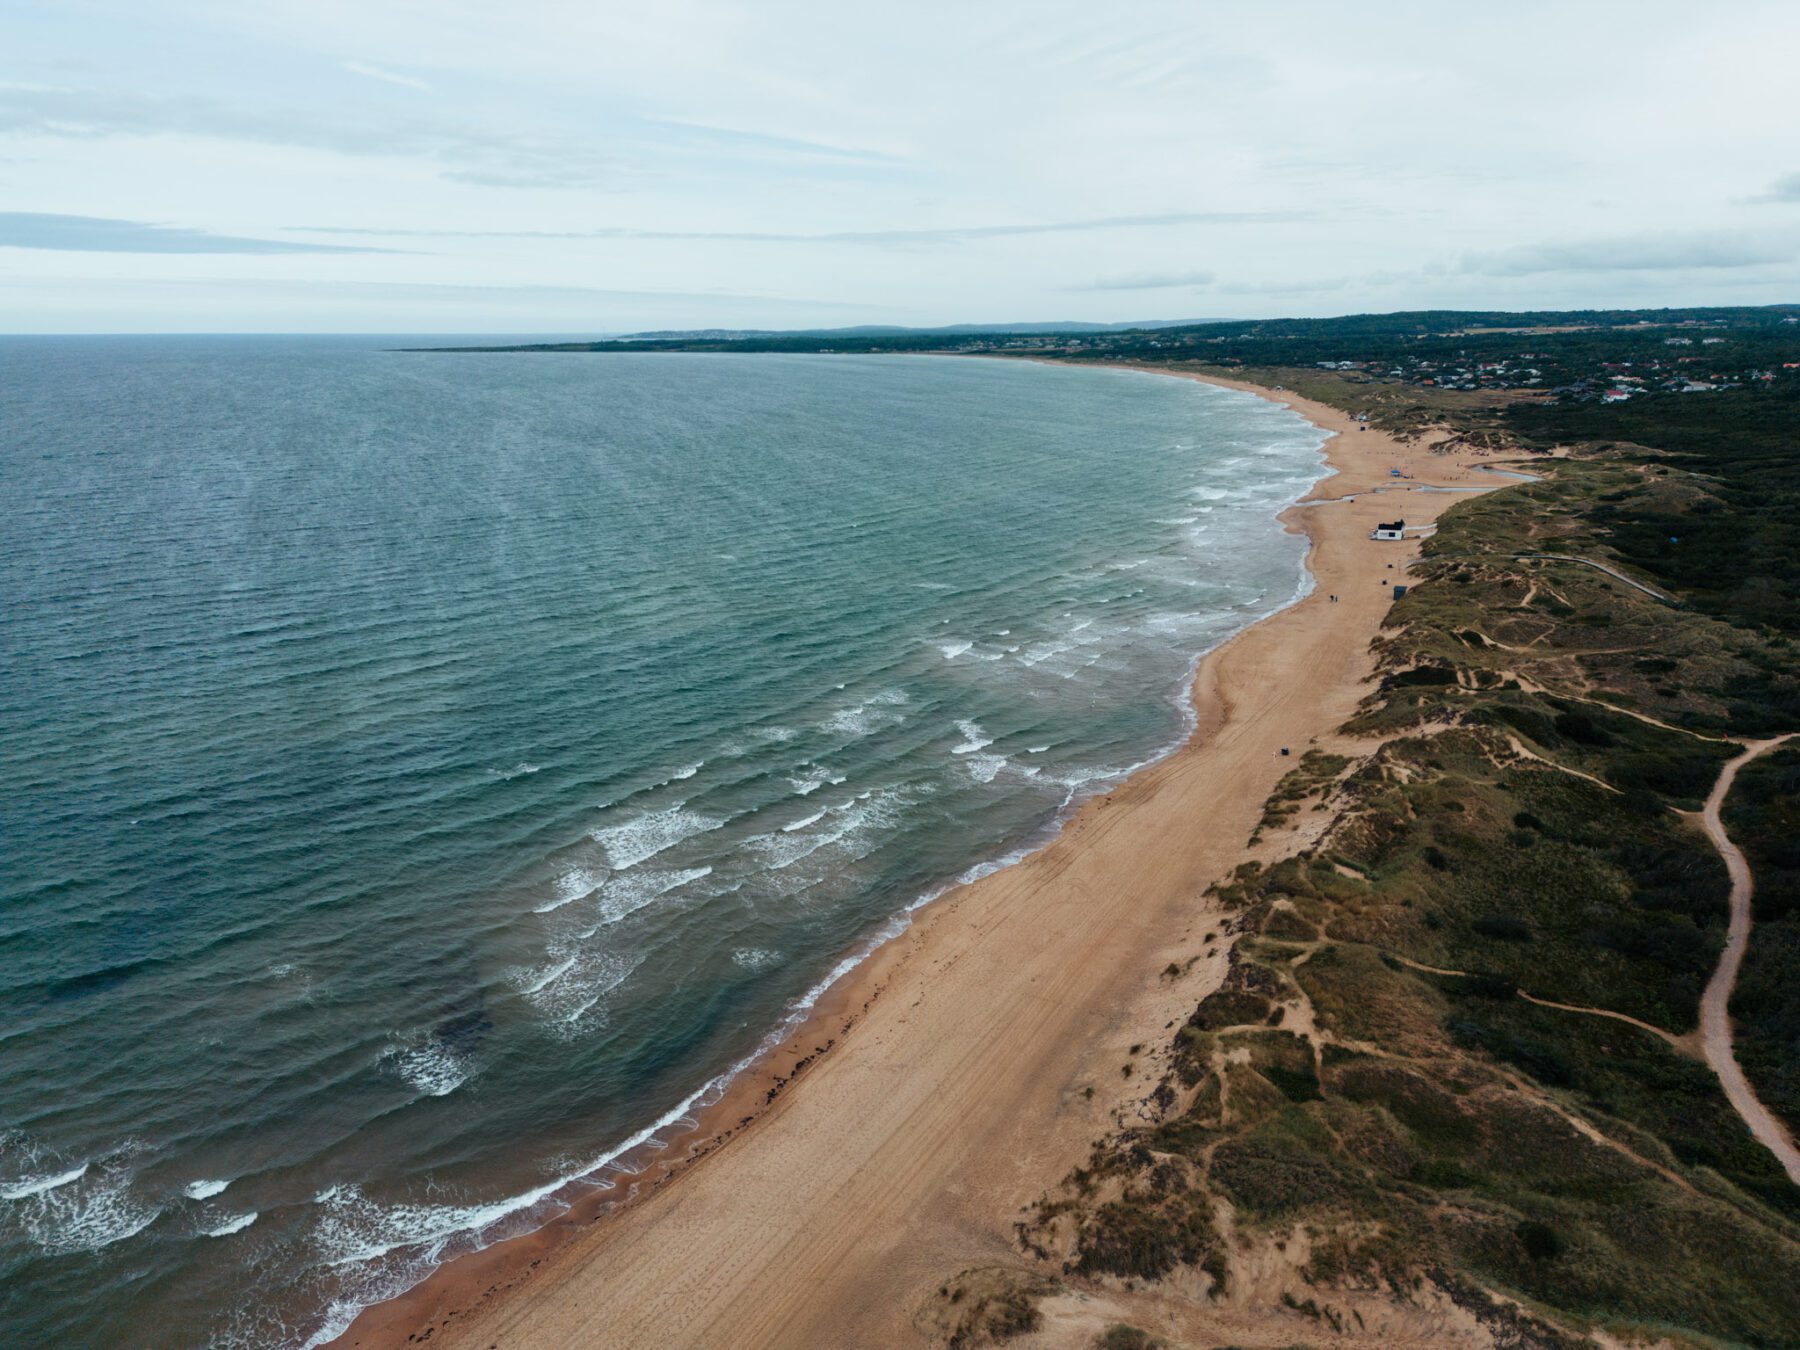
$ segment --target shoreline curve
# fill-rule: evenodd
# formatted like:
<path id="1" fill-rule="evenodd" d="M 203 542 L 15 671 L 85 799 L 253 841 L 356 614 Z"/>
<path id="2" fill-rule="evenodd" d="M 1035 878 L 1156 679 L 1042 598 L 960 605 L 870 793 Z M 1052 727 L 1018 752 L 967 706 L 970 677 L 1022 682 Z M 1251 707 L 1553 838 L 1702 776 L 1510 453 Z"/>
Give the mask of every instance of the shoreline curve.
<path id="1" fill-rule="evenodd" d="M 1099 1070 L 1122 1026 L 1140 1045 L 1224 974 L 1222 918 L 1200 893 L 1247 851 L 1241 843 L 1283 768 L 1272 736 L 1306 744 L 1329 739 L 1354 706 L 1393 583 L 1417 555 L 1419 543 L 1376 545 L 1366 531 L 1396 504 L 1375 494 L 1400 462 L 1415 470 L 1424 450 L 1364 428 L 1333 408 L 1251 384 L 1171 369 L 1133 367 L 1242 391 L 1294 409 L 1326 434 L 1322 477 L 1276 518 L 1309 539 L 1303 565 L 1314 584 L 1198 658 L 1188 693 L 1191 731 L 1182 742 L 1066 816 L 1053 838 L 1023 858 L 916 904 L 912 923 L 827 986 L 804 1020 L 737 1077 L 684 1135 L 622 1161 L 643 1164 L 533 1231 L 451 1260 L 399 1297 L 364 1309 L 332 1345 L 397 1347 L 428 1327 L 433 1338 L 516 1344 L 844 1344 L 846 1296 L 872 1343 L 904 1342 L 909 1298 L 893 1285 L 899 1252 L 945 1248 L 946 1265 L 914 1280 L 922 1289 L 974 1260 L 1017 1259 L 1006 1244 L 1005 1217 L 1079 1159 L 1114 1111 L 1129 1109 L 1129 1077 Z M 1442 456 L 1430 483 L 1406 479 L 1409 518 L 1434 519 L 1464 494 L 1419 495 L 1434 487 L 1469 487 L 1474 451 Z M 1030 1049 L 994 1060 L 980 1033 L 984 1014 L 1030 1041 Z M 1178 980 L 1147 980 L 1171 947 L 1207 946 Z M 1151 899 L 1097 901 L 1094 879 L 1150 882 Z M 1198 805 L 1214 815 L 1202 837 L 1180 840 L 1174 827 Z M 863 1241 L 861 1231 L 936 1226 L 915 1241 Z M 995 1132 L 1010 1133 L 1020 1147 L 1011 1164 L 992 1158 Z M 761 1258 L 734 1259 L 747 1229 L 762 1234 Z M 850 1295 L 829 1293 L 873 1256 L 879 1258 Z M 1366 567 L 1380 592 L 1351 591 L 1345 580 Z M 784 1184 L 787 1174 L 837 1177 L 839 1186 Z M 772 1285 L 775 1266 L 804 1267 L 809 1277 Z M 866 1173 L 879 1191 L 865 1204 L 848 1203 Z M 1011 963 L 1000 949 L 1009 938 L 1035 948 Z M 971 984 L 964 960 L 991 968 Z M 1161 864 L 1141 853 L 1169 844 Z M 945 1096 L 971 1109 L 944 1114 Z M 953 1007 L 914 1017 L 927 1002 Z"/>

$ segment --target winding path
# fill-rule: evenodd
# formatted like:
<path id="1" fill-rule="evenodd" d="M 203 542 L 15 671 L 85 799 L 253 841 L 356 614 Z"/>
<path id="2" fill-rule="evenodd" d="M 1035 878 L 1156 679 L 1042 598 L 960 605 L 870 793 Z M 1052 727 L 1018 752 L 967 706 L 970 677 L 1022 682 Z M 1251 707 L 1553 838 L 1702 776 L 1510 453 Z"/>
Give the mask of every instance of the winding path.
<path id="1" fill-rule="evenodd" d="M 1745 953 L 1752 924 L 1751 907 L 1754 880 L 1741 850 L 1729 839 L 1721 820 L 1721 807 L 1741 767 L 1791 738 L 1787 736 L 1747 743 L 1745 751 L 1725 765 L 1701 813 L 1701 824 L 1726 864 L 1731 881 L 1729 929 L 1726 944 L 1719 963 L 1701 998 L 1701 1035 L 1704 1057 L 1717 1075 L 1731 1103 L 1756 1138 L 1775 1154 L 1792 1181 L 1800 1186 L 1800 1153 L 1785 1127 L 1756 1097 L 1734 1056 L 1729 1004 Z"/>
<path id="2" fill-rule="evenodd" d="M 1628 576 L 1609 565 L 1584 557 L 1551 553 L 1520 553 L 1512 556 L 1518 559 L 1533 559 L 1572 562 L 1588 566 L 1616 579 L 1661 602 L 1680 608 L 1682 603 L 1670 595 Z"/>

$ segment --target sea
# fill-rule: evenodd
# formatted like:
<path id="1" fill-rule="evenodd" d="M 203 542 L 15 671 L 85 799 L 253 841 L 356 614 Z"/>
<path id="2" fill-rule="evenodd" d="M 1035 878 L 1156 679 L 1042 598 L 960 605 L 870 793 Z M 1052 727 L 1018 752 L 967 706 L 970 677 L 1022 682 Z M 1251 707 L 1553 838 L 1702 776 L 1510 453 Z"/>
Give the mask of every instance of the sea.
<path id="1" fill-rule="evenodd" d="M 709 1101 L 837 979 L 937 893 L 1040 848 L 1079 802 L 1171 749 L 1192 730 L 1187 688 L 1198 656 L 1303 591 L 1303 542 L 1275 520 L 1319 476 L 1323 433 L 1290 411 L 1243 393 L 1136 371 L 934 356 L 418 353 L 404 339 L 259 337 L 0 338 L 0 1340 L 10 1346 L 312 1347 L 450 1258 L 543 1223 Z"/>

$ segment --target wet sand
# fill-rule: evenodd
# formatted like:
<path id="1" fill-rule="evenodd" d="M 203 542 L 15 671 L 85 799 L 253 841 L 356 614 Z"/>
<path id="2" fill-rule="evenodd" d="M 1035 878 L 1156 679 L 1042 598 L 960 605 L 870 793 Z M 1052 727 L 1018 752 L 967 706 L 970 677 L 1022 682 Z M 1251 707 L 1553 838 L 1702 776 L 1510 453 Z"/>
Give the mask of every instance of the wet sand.
<path id="1" fill-rule="evenodd" d="M 1142 1091 L 1140 1059 L 1223 977 L 1228 936 L 1206 888 L 1242 861 L 1266 797 L 1311 741 L 1328 739 L 1366 692 L 1373 640 L 1419 542 L 1375 542 L 1368 535 L 1382 518 L 1426 525 L 1466 494 L 1419 491 L 1428 486 L 1503 488 L 1467 448 L 1442 456 L 1393 441 L 1327 406 L 1245 385 L 1233 386 L 1289 405 L 1329 432 L 1329 474 L 1282 521 L 1309 536 L 1314 592 L 1221 645 L 1200 664 L 1193 690 L 1198 729 L 1183 748 L 1082 808 L 1053 843 L 1020 863 L 948 893 L 826 997 L 805 1026 L 704 1114 L 696 1131 L 655 1156 L 630 1188 L 593 1194 L 545 1229 L 449 1264 L 408 1295 L 365 1312 L 336 1344 L 367 1348 L 429 1343 L 493 1347 L 885 1347 L 928 1343 L 911 1319 L 941 1282 L 969 1265 L 1022 1262 L 1010 1239 L 1019 1212 L 1057 1182 Z"/>

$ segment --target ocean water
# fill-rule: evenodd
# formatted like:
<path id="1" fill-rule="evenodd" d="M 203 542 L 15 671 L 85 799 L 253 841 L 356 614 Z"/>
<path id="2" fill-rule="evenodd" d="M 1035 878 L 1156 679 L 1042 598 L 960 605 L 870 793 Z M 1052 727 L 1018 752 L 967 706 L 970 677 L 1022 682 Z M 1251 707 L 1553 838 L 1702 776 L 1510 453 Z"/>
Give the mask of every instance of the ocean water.
<path id="1" fill-rule="evenodd" d="M 1249 396 L 1140 373 L 931 357 L 421 355 L 348 339 L 0 339 L 0 1337 L 9 1345 L 310 1345 L 451 1256 L 544 1221 L 630 1145 L 694 1108 L 830 979 L 936 890 L 1043 842 L 1075 802 L 1166 749 L 1186 732 L 1184 685 L 1198 654 L 1297 594 L 1303 546 L 1273 519 L 1317 477 L 1321 434 L 1293 414 Z"/>

